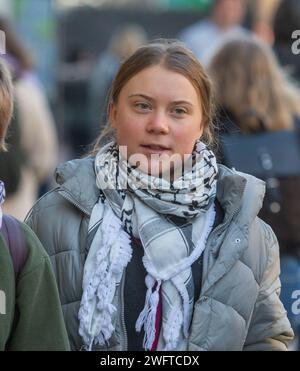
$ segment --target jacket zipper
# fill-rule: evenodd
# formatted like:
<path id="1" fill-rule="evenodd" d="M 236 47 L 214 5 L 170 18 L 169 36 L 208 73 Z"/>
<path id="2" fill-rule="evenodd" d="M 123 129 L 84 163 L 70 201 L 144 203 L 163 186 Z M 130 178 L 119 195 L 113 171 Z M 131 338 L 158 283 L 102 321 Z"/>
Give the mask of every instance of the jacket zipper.
<path id="1" fill-rule="evenodd" d="M 125 280 L 126 274 L 126 269 L 124 269 L 124 271 L 121 282 L 120 296 L 121 314 L 121 325 L 123 332 L 124 336 L 122 338 L 123 345 L 121 350 L 123 351 L 127 351 L 128 346 L 128 342 L 127 333 L 125 322 L 125 312 L 124 314 L 125 309 L 124 300 L 123 301 L 124 295 Z"/>

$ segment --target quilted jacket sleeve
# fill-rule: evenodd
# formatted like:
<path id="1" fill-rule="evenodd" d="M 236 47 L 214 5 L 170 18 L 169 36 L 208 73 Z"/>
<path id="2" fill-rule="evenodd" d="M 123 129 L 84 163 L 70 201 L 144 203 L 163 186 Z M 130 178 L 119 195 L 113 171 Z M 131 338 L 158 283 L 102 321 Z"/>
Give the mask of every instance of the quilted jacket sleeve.
<path id="1" fill-rule="evenodd" d="M 244 351 L 283 351 L 287 350 L 288 345 L 293 339 L 294 335 L 285 310 L 279 298 L 281 286 L 279 277 L 280 271 L 279 252 L 279 248 L 277 240 L 271 228 L 262 221 L 262 228 L 265 235 L 265 239 L 268 257 L 264 272 L 263 273 L 258 296 L 253 313 L 246 340 L 244 347 Z"/>

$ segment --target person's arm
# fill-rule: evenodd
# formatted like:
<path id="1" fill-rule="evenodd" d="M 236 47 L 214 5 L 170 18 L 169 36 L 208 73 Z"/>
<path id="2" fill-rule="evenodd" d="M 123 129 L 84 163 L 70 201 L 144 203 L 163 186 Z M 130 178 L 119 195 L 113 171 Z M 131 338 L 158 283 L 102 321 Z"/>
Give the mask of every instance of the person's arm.
<path id="1" fill-rule="evenodd" d="M 37 351 L 48 350 L 69 350 L 70 348 L 67 334 L 64 323 L 62 311 L 55 279 L 49 258 L 43 248 L 35 234 L 24 224 L 22 224 L 26 239 L 28 250 L 28 256 L 24 267 L 17 282 L 16 295 L 16 305 L 17 311 L 13 328 L 8 347 L 8 350 L 27 350 Z"/>
<path id="2" fill-rule="evenodd" d="M 281 286 L 279 277 L 280 273 L 279 252 L 279 248 L 277 240 L 273 232 L 269 226 L 262 222 L 262 226 L 265 234 L 265 242 L 268 247 L 268 257 L 262 280 L 260 286 L 258 298 L 256 302 L 244 347 L 244 351 L 286 351 L 288 345 L 293 339 L 294 335 L 290 324 L 287 318 L 286 312 L 279 298 Z"/>

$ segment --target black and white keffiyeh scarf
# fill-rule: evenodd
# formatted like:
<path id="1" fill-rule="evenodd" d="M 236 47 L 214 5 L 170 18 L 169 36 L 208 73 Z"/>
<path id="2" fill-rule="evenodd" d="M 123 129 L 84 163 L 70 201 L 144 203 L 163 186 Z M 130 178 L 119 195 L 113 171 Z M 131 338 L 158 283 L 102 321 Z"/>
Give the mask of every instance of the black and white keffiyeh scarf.
<path id="1" fill-rule="evenodd" d="M 92 349 L 93 344 L 103 345 L 108 342 L 114 330 L 114 315 L 117 310 L 114 304 L 115 294 L 124 270 L 132 257 L 131 236 L 141 239 L 144 250 L 143 264 L 147 272 L 145 283 L 147 287 L 145 305 L 136 322 L 136 330 L 140 331 L 144 327 L 144 349 L 150 350 L 155 338 L 155 325 L 156 313 L 159 302 L 159 289 L 162 293 L 162 322 L 161 333 L 164 345 L 161 350 L 175 350 L 180 338 L 187 338 L 194 304 L 194 289 L 191 266 L 200 256 L 204 250 L 207 238 L 213 227 L 215 216 L 214 201 L 216 193 L 216 183 L 218 171 L 215 156 L 201 141 L 197 141 L 192 156 L 193 160 L 191 171 L 185 172 L 171 183 L 160 177 L 154 177 L 140 171 L 129 164 L 120 154 L 118 146 L 112 141 L 99 151 L 95 159 L 96 180 L 100 195 L 98 203 L 93 208 L 88 230 L 88 239 L 92 240 L 84 268 L 83 293 L 79 313 L 80 326 L 79 331 L 87 349 Z"/>

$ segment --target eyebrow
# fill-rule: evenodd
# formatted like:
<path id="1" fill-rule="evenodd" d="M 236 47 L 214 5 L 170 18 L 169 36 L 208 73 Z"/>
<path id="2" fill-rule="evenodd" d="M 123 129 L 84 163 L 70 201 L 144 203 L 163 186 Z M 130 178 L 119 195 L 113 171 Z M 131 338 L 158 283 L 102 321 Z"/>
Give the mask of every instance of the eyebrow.
<path id="1" fill-rule="evenodd" d="M 153 98 L 144 94 L 142 94 L 136 93 L 138 94 L 133 94 L 128 97 L 130 98 L 137 97 L 141 97 L 148 100 L 153 102 L 154 100 Z M 191 106 L 193 106 L 195 105 L 190 102 L 185 100 L 180 100 L 176 101 L 173 101 L 172 104 L 187 104 Z"/>

